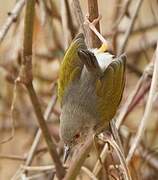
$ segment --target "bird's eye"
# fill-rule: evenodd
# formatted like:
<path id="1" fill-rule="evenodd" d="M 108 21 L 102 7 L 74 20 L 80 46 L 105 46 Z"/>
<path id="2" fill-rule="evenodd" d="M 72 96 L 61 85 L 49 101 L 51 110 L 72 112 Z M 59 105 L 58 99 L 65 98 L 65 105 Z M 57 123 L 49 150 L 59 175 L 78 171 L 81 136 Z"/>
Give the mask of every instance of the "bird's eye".
<path id="1" fill-rule="evenodd" d="M 79 133 L 75 135 L 75 137 L 76 139 L 80 137 L 80 134 Z"/>

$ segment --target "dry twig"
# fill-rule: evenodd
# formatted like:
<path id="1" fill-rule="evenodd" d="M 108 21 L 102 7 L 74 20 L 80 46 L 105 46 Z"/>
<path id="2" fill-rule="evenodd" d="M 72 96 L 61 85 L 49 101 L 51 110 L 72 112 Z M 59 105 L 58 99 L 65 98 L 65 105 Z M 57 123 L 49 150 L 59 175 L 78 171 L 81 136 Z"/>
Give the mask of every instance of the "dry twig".
<path id="1" fill-rule="evenodd" d="M 17 81 L 15 80 L 14 84 L 13 93 L 13 97 L 11 105 L 11 119 L 12 123 L 10 124 L 12 124 L 11 129 L 11 135 L 7 138 L 1 141 L 0 140 L 0 144 L 4 144 L 4 143 L 8 142 L 13 139 L 15 132 L 15 115 L 14 117 L 15 111 L 15 106 L 17 94 Z"/>
<path id="2" fill-rule="evenodd" d="M 26 158 L 18 155 L 14 155 L 10 154 L 12 155 L 8 154 L 10 155 L 0 154 L 0 159 L 6 159 L 20 161 L 25 161 Z"/>
<path id="3" fill-rule="evenodd" d="M 126 160 L 127 162 L 128 163 L 129 163 L 134 153 L 134 152 L 138 145 L 144 133 L 147 123 L 149 119 L 150 115 L 153 105 L 153 100 L 155 96 L 158 86 L 158 44 L 157 42 L 157 46 L 155 54 L 155 62 L 154 67 L 153 76 L 151 84 L 151 88 L 150 88 L 148 100 L 146 105 L 144 114 L 141 121 L 140 125 L 135 138 L 130 149 Z"/>
<path id="4" fill-rule="evenodd" d="M 99 17 L 98 8 L 98 1 L 96 0 L 88 0 L 88 18 L 90 22 L 92 22 L 97 18 Z M 91 34 L 89 35 L 90 41 L 90 47 L 93 48 L 98 48 L 101 44 L 98 38 L 94 33 L 90 31 L 89 33 Z M 100 32 L 100 28 L 99 21 L 97 21 L 96 26 L 95 26 L 98 32 Z"/>
<path id="5" fill-rule="evenodd" d="M 136 19 L 138 15 L 139 10 L 143 1 L 144 0 L 138 0 L 135 10 L 135 12 L 134 12 L 132 17 L 131 20 L 131 21 L 127 30 L 125 34 L 125 36 L 122 44 L 120 49 L 119 50 L 118 55 L 119 53 L 119 55 L 123 53 L 127 45 L 129 37 L 133 29 Z"/>
<path id="6" fill-rule="evenodd" d="M 125 3 L 122 5 L 122 6 L 120 14 L 114 25 L 112 29 L 115 30 L 117 28 L 118 28 L 119 25 L 121 21 L 126 14 L 128 14 L 128 8 L 130 4 L 131 0 L 127 0 L 123 2 Z"/>
<path id="7" fill-rule="evenodd" d="M 27 166 L 28 166 L 32 163 L 33 157 L 36 151 L 38 144 L 39 144 L 42 133 L 40 129 L 37 131 L 37 132 L 31 147 L 28 154 L 25 164 Z M 47 107 L 45 112 L 44 115 L 45 120 L 48 121 L 51 114 L 53 108 L 56 102 L 56 98 L 57 99 L 55 95 L 53 95 L 50 102 Z"/>
<path id="8" fill-rule="evenodd" d="M 142 76 L 137 83 L 134 89 L 128 98 L 121 110 L 118 117 L 117 116 L 116 126 L 118 130 L 120 126 L 121 125 L 124 118 L 129 108 L 129 107 L 133 101 L 141 86 L 144 79 L 144 76 Z"/>
<path id="9" fill-rule="evenodd" d="M 26 4 L 25 20 L 24 25 L 24 35 L 23 50 L 23 54 L 22 65 L 20 71 L 19 78 L 19 82 L 23 83 L 28 91 L 29 96 L 32 104 L 40 127 L 45 140 L 47 144 L 50 155 L 54 162 L 56 168 L 56 172 L 58 179 L 62 179 L 64 176 L 64 169 L 59 158 L 55 147 L 55 143 L 52 141 L 51 136 L 50 134 L 41 110 L 40 104 L 33 86 L 32 81 L 33 77 L 32 76 L 32 54 L 33 26 L 35 4 L 35 0 L 28 0 Z"/>
<path id="10" fill-rule="evenodd" d="M 35 171 L 33 172 L 38 171 L 47 171 L 52 170 L 50 171 L 54 170 L 55 172 L 55 166 L 51 165 L 45 166 L 23 166 L 22 164 L 21 168 L 22 170 L 27 171 Z M 82 166 L 81 169 L 84 173 L 88 175 L 92 180 L 97 180 L 97 179 L 91 171 L 86 167 Z"/>
<path id="11" fill-rule="evenodd" d="M 84 23 L 84 18 L 82 10 L 80 4 L 79 0 L 74 0 L 72 1 L 73 5 L 74 13 L 76 16 L 77 21 L 79 26 L 80 26 L 82 32 L 84 33 L 86 42 L 88 46 L 88 48 L 90 43 L 89 40 L 89 34 L 87 28 Z"/>
<path id="12" fill-rule="evenodd" d="M 69 40 L 70 40 L 70 36 L 68 24 L 68 13 L 67 15 L 68 11 L 67 13 L 66 3 L 68 3 L 67 0 L 60 0 L 61 8 L 61 14 L 62 24 L 63 34 L 64 42 L 63 40 L 64 45 L 64 49 L 65 51 L 68 47 L 70 43 Z"/>
<path id="13" fill-rule="evenodd" d="M 9 12 L 8 17 L 4 25 L 1 27 L 0 32 L 0 43 L 2 42 L 9 29 L 13 23 L 14 21 L 15 23 L 15 21 L 19 15 L 25 3 L 25 0 L 21 0 L 17 1 L 17 2 L 15 6 L 11 12 Z"/>
<path id="14" fill-rule="evenodd" d="M 116 152 L 118 157 L 119 157 L 120 162 L 124 171 L 124 173 L 123 173 L 126 180 L 132 180 L 130 173 L 125 160 L 124 154 L 119 147 L 115 141 L 112 137 L 106 137 L 108 138 L 103 137 L 99 137 L 103 142 L 108 143 L 113 147 Z"/>

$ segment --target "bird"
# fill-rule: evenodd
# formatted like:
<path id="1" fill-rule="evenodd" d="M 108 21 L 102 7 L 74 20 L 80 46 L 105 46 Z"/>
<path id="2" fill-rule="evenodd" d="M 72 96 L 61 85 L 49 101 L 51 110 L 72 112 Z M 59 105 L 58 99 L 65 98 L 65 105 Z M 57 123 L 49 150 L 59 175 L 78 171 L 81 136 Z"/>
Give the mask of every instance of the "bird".
<path id="1" fill-rule="evenodd" d="M 76 145 L 84 143 L 85 139 L 92 134 L 98 134 L 104 130 L 108 128 L 110 120 L 115 116 L 116 112 L 121 101 L 125 84 L 126 55 L 123 54 L 117 57 L 107 51 L 107 47 L 103 45 L 98 49 L 90 49 L 86 46 L 85 39 L 83 33 L 79 33 L 74 39 L 67 50 L 62 61 L 59 73 L 58 86 L 58 98 L 61 105 L 60 126 L 60 136 L 64 144 L 65 153 L 64 158 L 65 162 L 70 152 Z"/>

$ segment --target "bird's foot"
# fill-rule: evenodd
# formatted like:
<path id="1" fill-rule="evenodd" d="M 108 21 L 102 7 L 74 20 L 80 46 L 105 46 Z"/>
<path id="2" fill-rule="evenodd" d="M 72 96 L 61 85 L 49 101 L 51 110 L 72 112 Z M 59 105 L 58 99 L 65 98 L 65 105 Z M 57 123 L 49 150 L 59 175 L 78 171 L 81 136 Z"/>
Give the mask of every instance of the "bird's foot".
<path id="1" fill-rule="evenodd" d="M 97 23 L 101 20 L 102 16 L 100 15 L 95 19 L 91 22 L 90 23 L 89 16 L 90 15 L 86 15 L 85 17 L 85 21 L 84 24 L 88 26 L 95 34 L 100 40 L 102 42 L 102 46 L 98 49 L 102 52 L 104 52 L 108 50 L 109 48 L 109 43 L 101 34 L 96 28 L 97 27 L 95 27 Z"/>

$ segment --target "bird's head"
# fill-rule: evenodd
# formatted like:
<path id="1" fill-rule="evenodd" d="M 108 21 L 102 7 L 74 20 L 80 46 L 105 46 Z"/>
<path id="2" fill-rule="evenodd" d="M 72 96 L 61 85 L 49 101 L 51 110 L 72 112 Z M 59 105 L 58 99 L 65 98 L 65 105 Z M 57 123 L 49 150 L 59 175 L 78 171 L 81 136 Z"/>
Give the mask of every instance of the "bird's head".
<path id="1" fill-rule="evenodd" d="M 92 124 L 88 123 L 85 122 L 87 122 L 87 118 L 91 118 L 87 115 L 86 111 L 85 113 L 76 108 L 76 110 L 71 108 L 66 105 L 66 106 L 62 108 L 62 110 L 60 118 L 60 134 L 61 138 L 64 143 L 65 154 L 64 156 L 64 160 L 65 162 L 67 158 L 70 153 L 70 151 L 74 149 L 77 145 L 81 145 L 85 143 L 84 142 L 87 136 L 93 131 L 93 127 Z"/>

